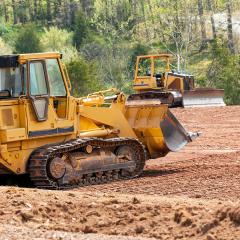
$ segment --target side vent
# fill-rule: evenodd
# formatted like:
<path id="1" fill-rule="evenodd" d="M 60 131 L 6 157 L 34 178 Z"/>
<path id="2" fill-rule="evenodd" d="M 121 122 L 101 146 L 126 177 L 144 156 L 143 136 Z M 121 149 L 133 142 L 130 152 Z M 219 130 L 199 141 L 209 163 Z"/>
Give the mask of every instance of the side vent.
<path id="1" fill-rule="evenodd" d="M 4 109 L 1 111 L 2 115 L 2 120 L 3 126 L 13 126 L 14 124 L 12 109 Z"/>

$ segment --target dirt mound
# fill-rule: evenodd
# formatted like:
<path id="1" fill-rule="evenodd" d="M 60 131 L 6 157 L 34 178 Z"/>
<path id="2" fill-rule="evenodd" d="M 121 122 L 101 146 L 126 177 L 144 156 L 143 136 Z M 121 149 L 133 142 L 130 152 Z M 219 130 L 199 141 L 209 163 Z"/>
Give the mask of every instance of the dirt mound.
<path id="1" fill-rule="evenodd" d="M 173 110 L 175 114 L 184 124 L 189 131 L 202 131 L 203 135 L 180 152 L 170 154 L 164 158 L 149 161 L 141 178 L 131 180 L 67 191 L 46 191 L 35 189 L 28 189 L 9 187 L 0 187 L 0 239 L 102 239 L 147 239 L 151 238 L 158 239 L 202 239 L 207 240 L 228 239 L 239 240 L 240 228 L 240 140 L 240 106 L 233 107 L 178 109 Z"/>
<path id="2" fill-rule="evenodd" d="M 12 231 L 21 225 L 24 228 L 40 229 L 46 233 L 54 231 L 61 232 L 69 232 L 82 235 L 85 234 L 96 234 L 129 236 L 162 239 L 217 239 L 228 235 L 231 229 L 231 236 L 236 240 L 240 233 L 239 223 L 240 221 L 240 205 L 221 202 L 220 201 L 196 200 L 177 198 L 155 197 L 136 195 L 137 196 L 117 194 L 91 194 L 84 192 L 56 192 L 37 190 L 22 189 L 12 188 L 10 189 L 4 188 L 0 190 L 1 197 L 0 202 L 1 209 L 0 216 L 0 221 L 1 225 L 8 224 L 12 226 Z M 30 239 L 37 237 L 34 234 L 24 239 Z M 10 232 L 13 235 L 18 237 L 18 232 Z"/>

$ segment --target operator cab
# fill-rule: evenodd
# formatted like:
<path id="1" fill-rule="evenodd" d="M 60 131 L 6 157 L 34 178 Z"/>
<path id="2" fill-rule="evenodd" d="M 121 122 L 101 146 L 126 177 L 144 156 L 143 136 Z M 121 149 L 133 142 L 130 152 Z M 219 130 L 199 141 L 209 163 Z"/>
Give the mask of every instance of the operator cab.
<path id="1" fill-rule="evenodd" d="M 138 66 L 137 78 L 142 78 L 144 77 L 154 79 L 152 80 L 156 83 L 156 87 L 159 88 L 163 88 L 164 86 L 164 78 L 166 74 L 169 70 L 169 58 L 165 58 L 154 56 L 142 56 L 144 57 L 139 57 L 138 64 L 137 68 Z"/>
<path id="2" fill-rule="evenodd" d="M 64 72 L 59 62 L 60 54 L 52 53 L 46 54 L 28 54 L 12 55 L 0 56 L 0 100 L 16 99 L 24 97 L 28 98 L 32 103 L 38 121 L 45 121 L 47 118 L 49 103 L 52 104 L 59 118 L 66 118 L 67 100 L 67 87 L 64 80 Z"/>

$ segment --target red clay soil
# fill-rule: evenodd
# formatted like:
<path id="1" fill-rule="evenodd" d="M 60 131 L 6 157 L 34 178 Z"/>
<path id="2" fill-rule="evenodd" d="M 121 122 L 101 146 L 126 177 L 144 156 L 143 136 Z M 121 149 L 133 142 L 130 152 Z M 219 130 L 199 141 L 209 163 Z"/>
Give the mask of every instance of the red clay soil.
<path id="1" fill-rule="evenodd" d="M 149 161 L 142 177 L 134 180 L 100 186 L 88 187 L 87 190 L 91 191 L 112 192 L 116 192 L 134 194 L 147 194 L 172 197 L 177 196 L 182 196 L 194 198 L 215 199 L 219 199 L 223 200 L 228 199 L 240 199 L 240 106 L 234 107 L 204 108 L 174 109 L 174 113 L 177 117 L 184 125 L 188 131 L 197 131 L 203 133 L 197 140 L 190 144 L 180 152 L 174 153 L 170 153 L 167 157 Z"/>
<path id="2" fill-rule="evenodd" d="M 170 154 L 165 158 L 148 161 L 143 177 L 129 181 L 117 182 L 109 184 L 78 189 L 71 191 L 46 191 L 34 189 L 28 189 L 9 187 L 0 187 L 0 239 L 144 239 L 148 238 L 165 239 L 205 239 L 210 240 L 219 239 L 240 239 L 240 109 L 240 105 L 231 107 L 205 108 L 174 109 L 173 112 L 189 131 L 202 131 L 202 136 L 180 152 Z"/>

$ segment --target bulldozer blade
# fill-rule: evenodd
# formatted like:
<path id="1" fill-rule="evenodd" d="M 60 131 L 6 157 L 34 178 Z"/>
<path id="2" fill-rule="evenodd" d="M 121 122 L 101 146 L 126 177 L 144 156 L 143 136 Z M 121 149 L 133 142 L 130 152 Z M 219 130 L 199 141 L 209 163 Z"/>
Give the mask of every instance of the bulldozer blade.
<path id="1" fill-rule="evenodd" d="M 167 147 L 169 150 L 174 152 L 178 151 L 183 148 L 186 144 L 190 142 L 200 134 L 198 133 L 188 133 L 183 127 L 180 123 L 170 111 L 168 110 L 167 114 L 163 121 L 160 124 L 161 129 L 163 134 L 165 143 Z"/>
<path id="2" fill-rule="evenodd" d="M 197 89 L 189 91 L 185 91 L 183 94 L 183 107 L 203 107 L 220 106 L 224 106 L 227 104 L 225 104 L 223 99 L 224 95 L 224 90 L 220 89 L 202 88 L 197 88 Z"/>

